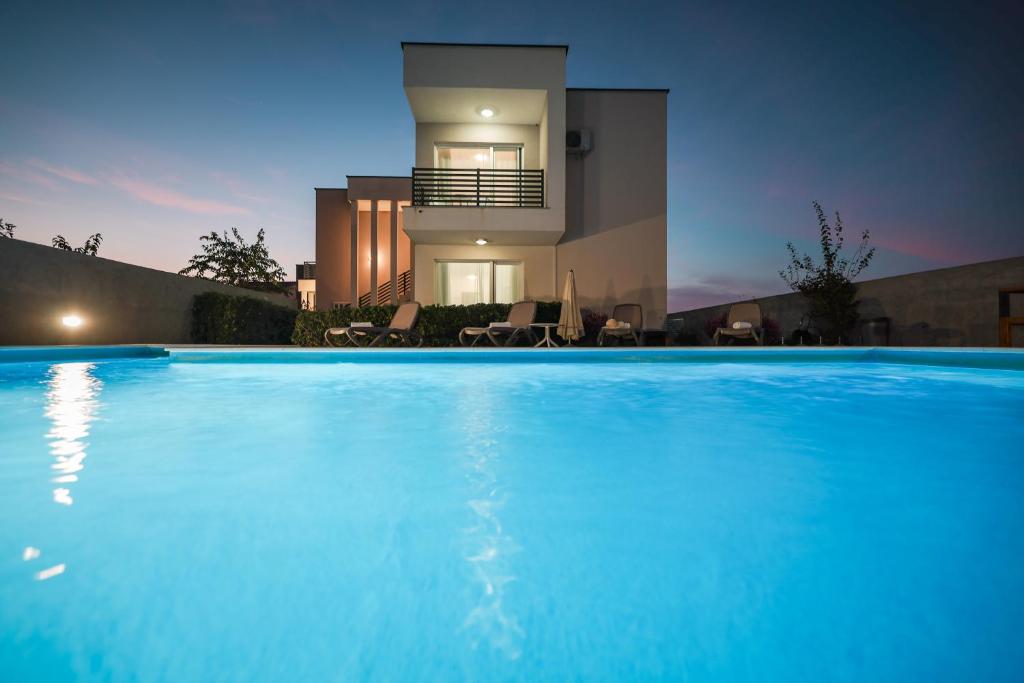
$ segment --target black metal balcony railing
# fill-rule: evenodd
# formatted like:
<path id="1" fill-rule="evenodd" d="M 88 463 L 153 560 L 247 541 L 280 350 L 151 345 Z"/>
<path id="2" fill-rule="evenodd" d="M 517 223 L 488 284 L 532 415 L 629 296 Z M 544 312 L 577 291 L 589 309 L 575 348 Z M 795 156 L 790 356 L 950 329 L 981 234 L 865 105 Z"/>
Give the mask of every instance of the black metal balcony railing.
<path id="1" fill-rule="evenodd" d="M 412 290 L 412 274 L 410 270 L 406 270 L 398 275 L 396 285 L 397 301 L 401 303 L 409 300 Z M 378 304 L 382 305 L 391 303 L 391 280 L 389 279 L 378 285 Z M 359 296 L 358 305 L 361 307 L 370 305 L 372 300 L 372 291 L 368 291 Z"/>
<path id="2" fill-rule="evenodd" d="M 462 169 L 412 168 L 412 205 L 418 206 L 530 207 L 539 208 L 544 206 L 544 170 L 498 169 Z"/>

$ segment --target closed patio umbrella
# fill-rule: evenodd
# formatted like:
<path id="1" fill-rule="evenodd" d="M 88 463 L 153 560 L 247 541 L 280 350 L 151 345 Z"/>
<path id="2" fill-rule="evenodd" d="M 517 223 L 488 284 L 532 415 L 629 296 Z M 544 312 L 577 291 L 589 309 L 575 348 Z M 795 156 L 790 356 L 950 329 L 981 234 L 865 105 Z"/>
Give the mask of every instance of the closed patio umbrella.
<path id="1" fill-rule="evenodd" d="M 575 278 L 573 270 L 569 270 L 564 286 L 560 316 L 557 332 L 560 337 L 569 341 L 578 341 L 583 333 L 583 326 L 581 313 L 576 294 Z"/>

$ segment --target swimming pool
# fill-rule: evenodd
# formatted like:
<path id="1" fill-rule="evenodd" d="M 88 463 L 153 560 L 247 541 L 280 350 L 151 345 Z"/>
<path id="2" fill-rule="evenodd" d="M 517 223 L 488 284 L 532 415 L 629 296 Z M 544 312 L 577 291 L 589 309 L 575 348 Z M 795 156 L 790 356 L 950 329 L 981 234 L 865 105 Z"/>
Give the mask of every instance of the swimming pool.
<path id="1" fill-rule="evenodd" d="M 587 680 L 794 681 L 1021 680 L 1024 670 L 1024 358 L 1021 354 L 882 350 L 521 352 L 326 352 L 153 349 L 0 350 L 0 384 L 0 680 Z"/>

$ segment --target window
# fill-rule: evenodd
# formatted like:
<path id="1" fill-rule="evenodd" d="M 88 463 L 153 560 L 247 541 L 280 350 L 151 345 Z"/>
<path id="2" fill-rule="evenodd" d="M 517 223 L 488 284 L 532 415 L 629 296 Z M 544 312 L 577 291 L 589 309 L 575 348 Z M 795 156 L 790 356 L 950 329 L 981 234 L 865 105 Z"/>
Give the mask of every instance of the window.
<path id="1" fill-rule="evenodd" d="M 523 299 L 525 289 L 522 262 L 494 261 L 436 261 L 435 266 L 435 302 L 444 305 L 468 305 L 480 303 L 513 303 Z"/>
<path id="2" fill-rule="evenodd" d="M 436 167 L 444 169 L 479 169 L 518 170 L 522 168 L 522 146 L 513 144 L 474 144 L 438 143 L 435 147 Z"/>

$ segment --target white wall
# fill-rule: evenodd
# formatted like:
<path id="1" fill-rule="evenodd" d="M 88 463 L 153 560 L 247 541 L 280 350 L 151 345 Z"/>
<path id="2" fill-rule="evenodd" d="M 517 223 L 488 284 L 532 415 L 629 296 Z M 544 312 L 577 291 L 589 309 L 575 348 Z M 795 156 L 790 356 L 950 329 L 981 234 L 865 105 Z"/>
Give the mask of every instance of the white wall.
<path id="1" fill-rule="evenodd" d="M 555 248 L 548 246 L 509 246 L 415 245 L 415 276 L 414 293 L 415 299 L 425 305 L 434 303 L 434 267 L 437 260 L 477 260 L 522 261 L 524 265 L 525 295 L 526 300 L 557 300 L 554 274 L 555 260 Z"/>
<path id="2" fill-rule="evenodd" d="M 615 303 L 640 303 L 644 309 L 646 327 L 660 327 L 666 314 L 667 284 L 667 92 L 659 91 L 569 90 L 567 94 L 568 128 L 586 128 L 593 132 L 593 149 L 585 157 L 569 157 L 567 171 L 566 231 L 557 247 L 557 274 L 562 278 L 569 269 L 574 269 L 581 306 L 610 314 Z"/>

